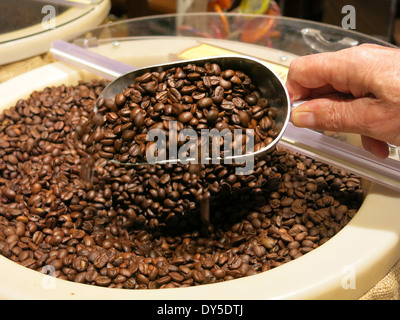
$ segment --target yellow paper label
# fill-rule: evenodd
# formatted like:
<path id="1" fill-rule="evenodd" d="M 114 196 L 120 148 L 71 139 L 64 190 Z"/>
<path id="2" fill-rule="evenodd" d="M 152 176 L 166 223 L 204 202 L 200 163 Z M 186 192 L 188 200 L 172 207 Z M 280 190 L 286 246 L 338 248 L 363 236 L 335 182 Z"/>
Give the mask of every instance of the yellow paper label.
<path id="1" fill-rule="evenodd" d="M 188 49 L 177 55 L 179 58 L 184 60 L 197 59 L 209 56 L 236 55 L 239 53 L 232 51 L 203 43 L 197 46 Z M 286 66 L 283 66 L 263 59 L 259 59 L 280 76 L 285 83 L 287 77 L 288 69 Z"/>

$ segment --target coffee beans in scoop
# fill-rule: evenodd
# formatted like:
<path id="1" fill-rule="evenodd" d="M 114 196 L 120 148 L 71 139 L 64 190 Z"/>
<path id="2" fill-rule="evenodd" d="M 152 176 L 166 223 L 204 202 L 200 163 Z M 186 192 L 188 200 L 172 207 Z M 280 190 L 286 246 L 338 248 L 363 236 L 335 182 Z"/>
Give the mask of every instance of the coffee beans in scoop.
<path id="1" fill-rule="evenodd" d="M 148 72 L 136 78 L 134 82 L 112 99 L 100 99 L 97 104 L 98 112 L 93 115 L 91 129 L 87 141 L 95 156 L 124 163 L 139 163 L 148 160 L 148 155 L 154 156 L 154 148 L 160 153 L 165 151 L 164 159 L 185 157 L 198 161 L 200 156 L 190 157 L 189 155 L 171 151 L 172 145 L 181 150 L 182 145 L 187 142 L 187 135 L 197 140 L 197 146 L 204 144 L 200 140 L 203 131 L 215 129 L 219 133 L 223 131 L 229 143 L 222 151 L 222 156 L 226 158 L 228 154 L 244 154 L 248 151 L 257 151 L 269 144 L 280 133 L 275 124 L 276 111 L 270 107 L 269 97 L 263 96 L 251 78 L 240 70 L 222 70 L 218 64 L 208 62 L 203 65 L 189 64 L 182 67 L 174 67 L 161 72 Z M 212 154 L 213 144 L 220 150 L 222 142 L 217 139 L 207 146 L 207 155 L 220 157 L 221 153 Z M 148 137 L 152 131 L 163 135 L 163 142 L 158 141 L 157 147 L 154 140 Z M 246 129 L 251 129 L 251 135 L 246 135 Z M 186 130 L 185 137 L 178 136 Z M 252 146 L 248 144 L 248 139 L 252 139 Z M 197 153 L 197 147 L 193 144 L 193 150 Z M 176 132 L 175 139 L 172 132 Z M 202 148 L 201 153 L 205 152 Z"/>

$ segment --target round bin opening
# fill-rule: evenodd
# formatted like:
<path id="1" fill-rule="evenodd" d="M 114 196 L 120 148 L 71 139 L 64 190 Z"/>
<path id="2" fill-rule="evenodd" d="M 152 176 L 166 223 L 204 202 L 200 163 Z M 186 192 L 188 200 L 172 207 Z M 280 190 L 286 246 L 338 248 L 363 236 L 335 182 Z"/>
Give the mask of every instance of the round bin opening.
<path id="1" fill-rule="evenodd" d="M 384 275 L 396 260 L 398 243 L 397 216 L 393 214 L 398 206 L 398 194 L 383 187 L 363 182 L 355 176 L 303 156 L 288 153 L 280 148 L 273 154 L 255 164 L 255 174 L 245 177 L 234 175 L 224 166 L 210 168 L 201 179 L 211 185 L 217 180 L 218 201 L 211 204 L 211 226 L 199 226 L 196 215 L 182 223 L 182 210 L 192 204 L 184 201 L 191 197 L 191 179 L 187 180 L 187 168 L 180 166 L 138 168 L 134 170 L 100 163 L 95 174 L 95 183 L 85 185 L 79 177 L 83 154 L 75 152 L 70 139 L 82 118 L 86 117 L 105 84 L 90 74 L 61 63 L 54 63 L 0 85 L 0 93 L 13 92 L 1 107 L 2 180 L 1 195 L 1 268 L 10 271 L 1 277 L 3 297 L 98 298 L 105 297 L 135 299 L 237 299 L 359 297 Z M 175 226 L 173 234 L 157 228 L 157 209 L 161 206 L 170 209 Z M 108 52 L 108 56 L 124 61 L 127 57 L 126 45 L 138 45 L 121 42 L 102 46 L 93 50 Z M 150 56 L 165 45 L 185 49 L 191 40 L 158 39 L 147 47 Z M 347 269 L 357 274 L 356 288 L 343 285 Z M 158 54 L 157 63 L 169 57 Z M 139 227 L 147 221 L 148 231 Z M 18 274 L 18 278 L 7 277 L 9 273 Z M 21 91 L 9 90 L 17 84 Z M 376 276 L 371 278 L 372 268 Z"/>

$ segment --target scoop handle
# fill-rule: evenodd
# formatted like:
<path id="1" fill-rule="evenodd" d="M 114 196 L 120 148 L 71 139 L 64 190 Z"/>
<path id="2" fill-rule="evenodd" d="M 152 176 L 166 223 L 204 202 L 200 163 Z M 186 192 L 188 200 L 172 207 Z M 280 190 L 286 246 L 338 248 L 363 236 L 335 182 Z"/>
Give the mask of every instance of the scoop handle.
<path id="1" fill-rule="evenodd" d="M 281 140 L 280 145 L 292 150 L 340 168 L 349 171 L 369 180 L 397 191 L 400 191 L 400 161 L 391 158 L 381 159 L 376 157 L 364 149 L 326 135 L 317 131 L 304 128 L 295 127 L 292 123 L 289 123 Z M 292 102 L 292 109 L 308 101 L 306 100 Z"/>
<path id="2" fill-rule="evenodd" d="M 66 62 L 75 66 L 92 72 L 100 76 L 109 80 L 113 80 L 123 75 L 136 69 L 135 67 L 115 60 L 78 46 L 63 40 L 57 40 L 51 44 L 50 51 L 55 58 L 61 61 Z"/>
<path id="3" fill-rule="evenodd" d="M 278 144 L 280 146 L 289 149 L 293 151 L 353 173 L 378 184 L 400 192 L 400 161 L 391 158 L 381 159 L 376 157 L 366 150 L 310 129 L 295 127 L 292 123 L 288 123 L 284 134 Z"/>

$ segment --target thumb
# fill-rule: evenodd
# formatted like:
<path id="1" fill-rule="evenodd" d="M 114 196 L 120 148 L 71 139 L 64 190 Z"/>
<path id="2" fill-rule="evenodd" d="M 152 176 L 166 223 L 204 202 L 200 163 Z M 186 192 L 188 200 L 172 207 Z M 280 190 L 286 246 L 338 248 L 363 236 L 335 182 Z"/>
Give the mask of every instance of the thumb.
<path id="1" fill-rule="evenodd" d="M 371 132 L 371 128 L 381 128 L 378 130 L 382 131 L 382 126 L 373 124 L 376 120 L 376 112 L 374 112 L 374 105 L 371 99 L 366 98 L 347 100 L 342 100 L 326 98 L 321 98 L 305 102 L 292 110 L 291 119 L 292 123 L 299 127 L 304 127 L 317 130 L 323 130 L 341 132 L 357 133 L 361 135 L 362 143 L 364 148 L 380 158 L 387 158 L 389 154 L 389 150 L 387 144 L 382 137 L 379 141 L 379 135 L 373 138 L 375 132 Z"/>
<path id="2" fill-rule="evenodd" d="M 351 99 L 320 98 L 305 102 L 292 110 L 291 117 L 291 121 L 295 126 L 318 130 L 323 130 L 339 132 L 346 132 L 357 133 L 365 135 L 370 135 L 369 128 L 372 119 L 369 119 L 373 113 L 371 108 L 373 107 L 369 98 Z"/>

